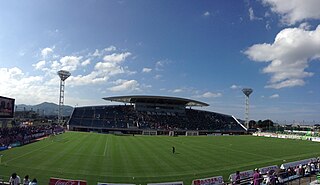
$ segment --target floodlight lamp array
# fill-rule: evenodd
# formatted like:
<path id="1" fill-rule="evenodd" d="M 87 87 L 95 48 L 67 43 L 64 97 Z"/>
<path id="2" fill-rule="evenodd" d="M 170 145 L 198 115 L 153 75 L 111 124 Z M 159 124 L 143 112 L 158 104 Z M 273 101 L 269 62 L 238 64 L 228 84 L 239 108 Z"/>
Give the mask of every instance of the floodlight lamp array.
<path id="1" fill-rule="evenodd" d="M 62 81 L 65 81 L 71 74 L 69 71 L 61 70 L 59 71 L 57 72 L 59 73 L 57 73 Z"/>
<path id="2" fill-rule="evenodd" d="M 251 96 L 249 95 L 254 91 L 250 88 L 246 88 L 242 89 L 242 91 L 247 97 Z"/>

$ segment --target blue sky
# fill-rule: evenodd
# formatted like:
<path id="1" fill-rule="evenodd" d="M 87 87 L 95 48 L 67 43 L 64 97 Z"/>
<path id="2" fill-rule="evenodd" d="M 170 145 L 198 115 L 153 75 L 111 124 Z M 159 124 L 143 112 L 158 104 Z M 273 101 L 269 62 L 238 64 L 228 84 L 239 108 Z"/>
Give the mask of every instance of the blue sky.
<path id="1" fill-rule="evenodd" d="M 246 0 L 242 1 L 220 0 L 215 1 L 167 0 L 144 1 L 140 0 L 94 1 L 48 1 L 44 0 L 22 1 L 12 1 L 0 2 L 0 95 L 15 98 L 17 104 L 37 104 L 45 101 L 58 103 L 59 95 L 59 79 L 56 73 L 59 69 L 69 70 L 72 75 L 66 82 L 65 104 L 76 106 L 110 104 L 101 98 L 109 96 L 141 94 L 183 97 L 207 102 L 211 105 L 202 109 L 230 114 L 244 120 L 244 96 L 240 90 L 245 87 L 251 87 L 254 91 L 250 98 L 250 119 L 270 119 L 281 122 L 288 122 L 320 123 L 320 105 L 319 84 L 320 66 L 319 62 L 320 52 L 320 15 L 320 0 Z"/>

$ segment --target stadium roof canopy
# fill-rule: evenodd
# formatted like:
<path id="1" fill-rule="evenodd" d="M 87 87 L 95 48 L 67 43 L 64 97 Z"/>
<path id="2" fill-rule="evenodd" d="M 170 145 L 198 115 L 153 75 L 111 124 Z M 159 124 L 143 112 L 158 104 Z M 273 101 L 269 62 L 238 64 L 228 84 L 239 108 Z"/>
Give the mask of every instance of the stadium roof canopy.
<path id="1" fill-rule="evenodd" d="M 194 100 L 183 98 L 174 97 L 158 96 L 137 95 L 132 95 L 134 96 L 118 96 L 102 98 L 105 100 L 118 102 L 129 103 L 144 103 L 163 104 L 183 105 L 186 106 L 209 106 L 209 104 L 202 102 Z"/>

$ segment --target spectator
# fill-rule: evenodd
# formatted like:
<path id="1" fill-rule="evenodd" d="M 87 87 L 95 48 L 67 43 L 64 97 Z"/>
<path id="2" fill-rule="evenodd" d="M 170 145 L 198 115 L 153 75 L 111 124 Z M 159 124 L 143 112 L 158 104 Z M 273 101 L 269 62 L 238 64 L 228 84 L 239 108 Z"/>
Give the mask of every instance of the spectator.
<path id="1" fill-rule="evenodd" d="M 310 171 L 311 173 L 310 169 L 310 165 L 308 164 L 306 165 L 305 166 L 305 174 L 303 175 L 307 176 L 305 175 L 310 175 Z"/>
<path id="2" fill-rule="evenodd" d="M 236 185 L 240 185 L 241 175 L 240 177 L 240 172 L 238 171 L 236 171 L 235 181 L 234 184 Z"/>
<path id="3" fill-rule="evenodd" d="M 277 181 L 276 173 L 274 170 L 270 177 L 270 185 L 276 185 Z"/>
<path id="4" fill-rule="evenodd" d="M 35 177 L 29 184 L 30 185 L 37 185 L 37 181 Z"/>
<path id="5" fill-rule="evenodd" d="M 272 183 L 270 182 L 271 180 L 270 176 L 271 178 L 271 174 L 269 170 L 264 178 L 264 184 L 269 185 Z"/>
<path id="6" fill-rule="evenodd" d="M 26 175 L 23 180 L 23 185 L 29 185 L 30 181 L 29 177 L 30 176 Z"/>
<path id="7" fill-rule="evenodd" d="M 278 182 L 283 183 L 284 180 L 287 176 L 287 172 L 283 169 L 278 169 L 277 173 L 276 174 L 278 180 L 276 181 L 280 181 Z"/>
<path id="8" fill-rule="evenodd" d="M 296 175 L 299 176 L 301 175 L 301 171 L 299 166 L 297 166 L 294 171 L 295 171 Z"/>
<path id="9" fill-rule="evenodd" d="M 312 174 L 314 174 L 316 170 L 316 167 L 313 161 L 310 165 L 310 169 Z"/>
<path id="10" fill-rule="evenodd" d="M 15 173 L 13 173 L 10 178 L 9 180 L 9 184 L 12 185 L 20 185 L 21 183 L 20 177 Z"/>
<path id="11" fill-rule="evenodd" d="M 253 175 L 253 185 L 260 185 L 261 179 L 261 177 L 258 169 L 256 167 L 255 172 Z"/>

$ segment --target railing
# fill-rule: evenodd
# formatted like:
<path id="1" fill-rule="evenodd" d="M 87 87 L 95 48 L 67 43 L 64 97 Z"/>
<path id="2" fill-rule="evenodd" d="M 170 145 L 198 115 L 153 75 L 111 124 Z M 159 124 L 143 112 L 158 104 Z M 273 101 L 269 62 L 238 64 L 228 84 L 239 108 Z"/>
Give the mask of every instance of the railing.
<path id="1" fill-rule="evenodd" d="M 0 177 L 0 185 L 9 185 L 9 182 L 4 181 L 4 179 Z"/>
<path id="2" fill-rule="evenodd" d="M 272 183 L 267 183 L 263 180 L 265 180 L 265 177 L 261 177 L 260 180 L 260 185 L 308 185 L 312 182 L 316 181 L 318 179 L 316 174 L 307 174 L 309 175 L 301 176 L 294 175 L 284 179 L 280 180 L 277 178 L 276 182 L 274 184 Z M 241 179 L 240 183 L 237 185 L 249 185 L 253 184 L 253 180 L 252 178 L 249 178 L 245 179 Z M 6 181 L 2 178 L 0 178 L 0 185 L 9 185 L 9 182 Z M 234 185 L 235 183 L 230 182 L 226 182 L 225 185 Z"/>
<path id="3" fill-rule="evenodd" d="M 281 176 L 287 174 L 287 172 L 283 172 L 285 173 L 281 173 L 275 176 L 276 179 L 274 183 L 266 183 L 266 175 L 263 175 L 263 177 L 259 178 L 260 182 L 260 185 L 279 185 L 277 184 L 284 185 L 308 185 L 312 182 L 316 180 L 317 180 L 317 176 L 315 173 L 309 174 L 305 174 L 304 176 L 294 175 L 283 178 L 281 178 Z M 239 184 L 237 185 L 249 185 L 253 184 L 253 178 L 247 178 L 245 179 L 241 179 Z M 224 184 L 229 185 L 234 185 L 237 183 L 231 182 L 227 182 Z"/>

